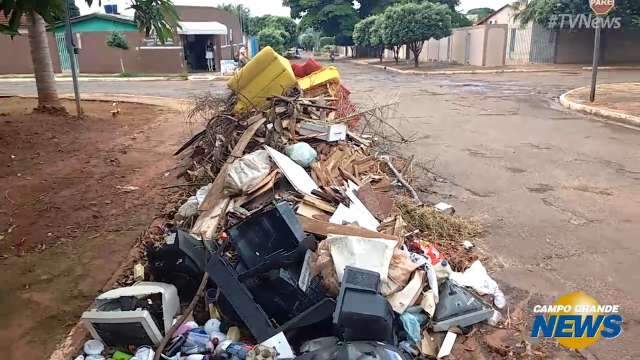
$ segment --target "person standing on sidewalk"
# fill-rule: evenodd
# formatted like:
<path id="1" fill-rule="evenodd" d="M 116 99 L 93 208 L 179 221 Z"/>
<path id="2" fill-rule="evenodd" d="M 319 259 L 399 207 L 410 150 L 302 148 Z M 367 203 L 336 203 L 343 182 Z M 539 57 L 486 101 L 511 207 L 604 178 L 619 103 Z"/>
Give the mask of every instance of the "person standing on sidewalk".
<path id="1" fill-rule="evenodd" d="M 213 59 L 214 59 L 214 55 L 213 50 L 214 52 L 213 43 L 209 41 L 206 46 L 205 56 L 207 63 L 208 70 L 209 72 L 213 72 L 214 68 L 214 64 Z"/>

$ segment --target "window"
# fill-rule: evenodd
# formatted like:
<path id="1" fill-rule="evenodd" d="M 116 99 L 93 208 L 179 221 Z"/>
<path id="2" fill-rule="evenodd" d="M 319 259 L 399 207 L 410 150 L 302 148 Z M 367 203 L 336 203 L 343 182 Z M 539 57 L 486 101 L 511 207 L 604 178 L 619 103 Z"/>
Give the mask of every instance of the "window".
<path id="1" fill-rule="evenodd" d="M 229 43 L 233 45 L 233 29 L 229 29 Z"/>

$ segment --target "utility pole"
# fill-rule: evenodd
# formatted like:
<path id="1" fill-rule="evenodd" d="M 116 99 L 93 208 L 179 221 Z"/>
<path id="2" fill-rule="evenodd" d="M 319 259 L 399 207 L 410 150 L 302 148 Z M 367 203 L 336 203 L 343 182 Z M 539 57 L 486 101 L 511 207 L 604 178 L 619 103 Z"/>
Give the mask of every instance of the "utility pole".
<path id="1" fill-rule="evenodd" d="M 602 18 L 597 16 L 594 41 L 594 49 L 592 67 L 592 75 L 590 95 L 590 102 L 594 102 L 595 98 L 597 82 L 597 76 L 599 63 L 600 51 L 600 40 L 601 36 Z"/>
<path id="2" fill-rule="evenodd" d="M 72 75 L 75 98 L 76 106 L 76 114 L 78 118 L 83 114 L 80 102 L 79 86 L 78 81 L 78 77 L 76 65 L 76 50 L 73 41 L 73 35 L 70 20 L 70 1 L 74 0 L 64 0 L 65 12 L 65 41 L 67 52 L 69 56 L 70 64 Z"/>

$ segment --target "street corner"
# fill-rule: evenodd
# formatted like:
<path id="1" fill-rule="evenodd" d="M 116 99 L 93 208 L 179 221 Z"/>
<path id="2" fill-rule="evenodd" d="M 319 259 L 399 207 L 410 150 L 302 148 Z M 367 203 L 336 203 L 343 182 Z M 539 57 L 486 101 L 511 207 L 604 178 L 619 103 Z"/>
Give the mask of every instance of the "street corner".
<path id="1" fill-rule="evenodd" d="M 589 87 L 583 87 L 571 90 L 561 95 L 559 101 L 563 106 L 572 110 L 594 115 L 626 125 L 636 127 L 640 126 L 640 83 L 615 83 L 598 85 L 596 89 L 596 97 L 593 103 L 589 101 L 590 92 Z"/>

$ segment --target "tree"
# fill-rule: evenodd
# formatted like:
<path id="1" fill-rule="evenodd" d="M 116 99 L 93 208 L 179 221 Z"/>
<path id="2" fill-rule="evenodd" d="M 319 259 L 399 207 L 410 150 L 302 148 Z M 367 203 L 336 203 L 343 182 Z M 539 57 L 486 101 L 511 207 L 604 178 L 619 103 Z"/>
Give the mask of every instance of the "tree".
<path id="1" fill-rule="evenodd" d="M 353 40 L 356 45 L 364 47 L 371 47 L 375 49 L 377 57 L 382 61 L 382 57 L 384 49 L 381 37 L 380 38 L 378 28 L 375 24 L 379 22 L 380 17 L 376 15 L 372 15 L 362 20 L 355 25 L 353 33 Z"/>
<path id="2" fill-rule="evenodd" d="M 283 5 L 291 7 L 291 17 L 295 19 L 300 19 L 300 25 L 304 28 L 312 27 L 320 30 L 326 36 L 334 36 L 336 45 L 347 46 L 353 45 L 352 35 L 355 24 L 359 21 L 359 17 L 358 13 L 353 6 L 353 2 L 346 0 L 283 0 Z"/>
<path id="3" fill-rule="evenodd" d="M 513 3 L 517 10 L 516 18 L 523 25 L 532 21 L 541 24 L 548 24 L 550 17 L 554 15 L 569 14 L 577 15 L 582 14 L 588 15 L 592 13 L 588 1 L 576 0 L 531 0 L 526 7 L 520 2 Z M 636 27 L 640 26 L 640 1 L 634 0 L 616 0 L 616 6 L 610 16 L 618 17 L 622 17 L 622 25 L 626 27 Z"/>
<path id="4" fill-rule="evenodd" d="M 147 38 L 153 33 L 163 45 L 173 37 L 174 29 L 179 28 L 179 17 L 173 4 L 172 0 L 133 0 L 130 7 L 131 9 L 135 10 L 134 19 L 140 31 L 144 33 Z"/>
<path id="5" fill-rule="evenodd" d="M 301 46 L 304 50 L 310 51 L 313 50 L 317 43 L 316 39 L 313 34 L 309 33 L 305 33 L 299 36 L 299 42 Z"/>
<path id="6" fill-rule="evenodd" d="M 384 19 L 383 34 L 384 42 L 390 44 L 395 47 L 394 52 L 394 57 L 397 63 L 397 51 L 400 46 L 406 44 L 409 49 L 414 55 L 414 64 L 417 68 L 419 64 L 419 56 L 425 41 L 432 38 L 439 39 L 450 35 L 451 31 L 451 10 L 446 6 L 426 2 L 422 4 L 409 3 L 404 5 L 393 6 L 387 9 L 382 15 Z"/>
<path id="7" fill-rule="evenodd" d="M 75 2 L 71 1 L 69 3 L 69 8 L 70 18 L 74 18 L 80 16 L 80 11 Z M 57 22 L 61 22 L 65 20 L 64 16 L 64 12 L 58 16 L 54 16 L 54 21 Z"/>
<path id="8" fill-rule="evenodd" d="M 483 19 L 494 12 L 496 11 L 492 8 L 484 7 L 481 8 L 477 8 L 471 9 L 467 11 L 467 15 L 476 15 L 478 20 Z"/>
<path id="9" fill-rule="evenodd" d="M 285 51 L 285 39 L 287 35 L 284 31 L 278 29 L 272 28 L 265 28 L 258 33 L 257 37 L 261 48 L 268 46 L 272 47 L 275 51 L 283 55 Z"/>
<path id="10" fill-rule="evenodd" d="M 454 28 L 471 26 L 472 22 L 465 15 L 460 13 L 456 9 L 460 4 L 460 0 L 397 0 L 396 5 L 412 3 L 421 4 L 427 2 L 444 5 L 448 7 L 451 11 L 451 19 L 452 27 Z"/>
<path id="11" fill-rule="evenodd" d="M 250 9 L 241 4 L 234 5 L 234 4 L 223 3 L 223 4 L 217 6 L 218 9 L 224 10 L 229 12 L 233 14 L 238 17 L 240 22 L 242 31 L 247 33 L 247 28 L 249 23 L 250 17 Z"/>
<path id="12" fill-rule="evenodd" d="M 284 36 L 285 46 L 288 47 L 292 47 L 296 45 L 298 29 L 298 26 L 292 18 L 280 16 L 265 15 L 263 16 L 251 17 L 248 22 L 248 25 L 246 30 L 247 34 L 255 36 L 259 34 L 262 30 L 269 28 L 279 30 L 285 33 L 280 35 Z"/>
<path id="13" fill-rule="evenodd" d="M 38 97 L 38 105 L 35 110 L 52 109 L 64 110 L 57 95 L 54 72 L 49 49 L 45 23 L 55 23 L 55 18 L 63 16 L 64 10 L 64 0 L 43 1 L 39 0 L 1 0 L 0 5 L 0 11 L 9 19 L 7 25 L 0 25 L 0 32 L 6 33 L 12 36 L 17 35 L 20 21 L 24 15 L 27 19 L 28 35 Z M 162 17 L 153 17 L 150 28 L 161 28 L 173 24 L 177 25 L 178 17 L 171 0 L 143 0 L 153 3 Z M 139 16 L 148 8 L 137 8 L 135 13 Z M 94 0 L 85 0 L 90 7 Z M 159 34 L 160 39 L 164 39 L 162 36 L 168 33 Z"/>
<path id="14" fill-rule="evenodd" d="M 129 49 L 128 43 L 126 37 L 121 33 L 117 32 L 113 32 L 107 37 L 106 42 L 107 46 L 113 48 L 120 49 L 120 61 L 121 69 L 122 73 L 125 73 L 125 69 L 122 55 L 123 51 Z"/>
<path id="15" fill-rule="evenodd" d="M 382 62 L 385 46 L 384 40 L 382 35 L 383 27 L 383 23 L 384 19 L 381 15 L 377 15 L 374 22 L 369 31 L 369 41 L 371 46 L 376 47 L 378 52 L 378 56 L 381 63 Z"/>

